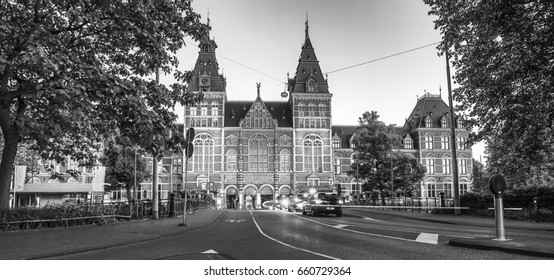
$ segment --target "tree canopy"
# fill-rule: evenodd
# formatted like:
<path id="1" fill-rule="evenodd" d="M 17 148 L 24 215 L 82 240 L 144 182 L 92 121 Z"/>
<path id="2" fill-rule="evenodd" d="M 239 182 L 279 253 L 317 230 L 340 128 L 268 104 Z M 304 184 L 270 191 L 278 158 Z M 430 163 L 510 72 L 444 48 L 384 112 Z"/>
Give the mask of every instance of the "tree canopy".
<path id="1" fill-rule="evenodd" d="M 438 46 L 441 52 L 447 50 L 451 55 L 455 72 L 454 79 L 458 86 L 453 92 L 453 97 L 459 104 L 458 109 L 466 114 L 469 126 L 476 129 L 470 140 L 476 141 L 484 140 L 487 145 L 489 167 L 493 173 L 503 173 L 513 184 L 523 182 L 531 176 L 536 176 L 547 170 L 553 174 L 554 150 L 554 24 L 554 1 L 531 1 L 517 0 L 495 1 L 438 1 L 424 0 L 431 8 L 429 14 L 436 17 L 435 26 L 443 35 L 444 41 Z"/>
<path id="2" fill-rule="evenodd" d="M 379 120 L 379 114 L 375 111 L 370 112 L 366 112 L 359 119 L 359 126 L 352 141 L 354 146 L 355 160 L 348 174 L 357 177 L 361 180 L 368 181 L 363 185 L 364 191 L 372 191 L 376 190 L 389 192 L 393 187 L 393 191 L 412 189 L 413 185 L 421 180 L 425 174 L 425 169 L 415 157 L 402 154 L 395 149 L 400 146 L 401 140 L 400 135 L 396 134 L 392 126 L 388 126 Z"/>
<path id="3" fill-rule="evenodd" d="M 194 103 L 202 97 L 190 93 L 185 83 L 192 77 L 190 72 L 177 71 L 178 61 L 176 52 L 185 45 L 184 40 L 188 36 L 197 41 L 209 27 L 200 23 L 200 16 L 192 10 L 190 0 L 160 1 L 137 0 L 133 1 L 81 0 L 32 0 L 28 1 L 0 1 L 0 116 L 0 126 L 5 141 L 0 168 L 0 208 L 7 207 L 10 176 L 18 144 L 22 142 L 27 143 L 43 157 L 63 161 L 63 156 L 70 155 L 77 160 L 90 158 L 103 140 L 114 134 L 126 136 L 148 152 L 156 154 L 168 145 L 171 130 L 177 117 L 172 110 L 176 104 Z M 167 87 L 150 79 L 158 69 L 167 74 L 173 72 L 179 82 Z"/>

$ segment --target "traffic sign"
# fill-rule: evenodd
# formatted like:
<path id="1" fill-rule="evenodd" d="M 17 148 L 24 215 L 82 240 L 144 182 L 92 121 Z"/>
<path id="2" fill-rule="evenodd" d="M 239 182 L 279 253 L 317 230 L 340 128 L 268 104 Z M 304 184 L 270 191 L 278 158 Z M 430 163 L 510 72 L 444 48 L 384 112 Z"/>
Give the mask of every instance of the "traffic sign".
<path id="1" fill-rule="evenodd" d="M 507 186 L 506 182 L 503 176 L 499 174 L 495 175 L 493 175 L 489 180 L 489 188 L 493 194 L 498 195 L 502 193 L 506 190 L 506 186 Z"/>
<path id="2" fill-rule="evenodd" d="M 194 145 L 192 143 L 188 143 L 186 144 L 185 145 L 185 154 L 187 158 L 189 158 L 193 155 L 194 149 Z"/>
<path id="3" fill-rule="evenodd" d="M 186 143 L 192 143 L 192 142 L 194 139 L 195 135 L 195 131 L 193 127 L 191 127 L 187 130 L 186 135 L 186 139 L 184 139 L 188 142 Z"/>

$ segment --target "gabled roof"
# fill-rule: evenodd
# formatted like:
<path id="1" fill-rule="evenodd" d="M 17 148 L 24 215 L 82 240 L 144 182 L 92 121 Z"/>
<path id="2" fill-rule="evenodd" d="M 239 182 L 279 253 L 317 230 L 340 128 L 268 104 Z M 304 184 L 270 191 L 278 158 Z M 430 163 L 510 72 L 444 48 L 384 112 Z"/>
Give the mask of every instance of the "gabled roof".
<path id="1" fill-rule="evenodd" d="M 245 118 L 249 110 L 255 102 L 253 101 L 227 101 L 225 104 L 225 110 L 224 127 L 238 127 L 241 125 L 239 123 L 241 119 Z M 289 103 L 285 101 L 286 102 L 274 101 L 262 101 L 265 106 L 268 110 L 271 115 L 277 122 L 278 127 L 293 127 L 292 115 L 292 111 Z"/>

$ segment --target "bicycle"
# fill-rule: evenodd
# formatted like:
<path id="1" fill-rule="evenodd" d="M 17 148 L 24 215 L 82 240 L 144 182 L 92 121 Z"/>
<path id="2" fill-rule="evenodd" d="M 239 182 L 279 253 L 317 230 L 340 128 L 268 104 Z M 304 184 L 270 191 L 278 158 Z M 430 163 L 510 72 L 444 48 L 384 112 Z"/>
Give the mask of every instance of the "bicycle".
<path id="1" fill-rule="evenodd" d="M 200 209 L 198 207 L 198 202 L 194 201 L 187 201 L 187 214 L 193 214 Z"/>

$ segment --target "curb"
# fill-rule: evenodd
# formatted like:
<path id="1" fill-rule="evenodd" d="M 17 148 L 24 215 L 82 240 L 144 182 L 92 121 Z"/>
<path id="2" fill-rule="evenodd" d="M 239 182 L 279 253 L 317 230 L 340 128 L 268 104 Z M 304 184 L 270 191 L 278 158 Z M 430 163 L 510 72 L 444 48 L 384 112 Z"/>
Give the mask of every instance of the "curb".
<path id="1" fill-rule="evenodd" d="M 488 250 L 497 250 L 505 252 L 538 257 L 554 258 L 554 252 L 542 249 L 536 248 L 527 248 L 520 244 L 515 244 L 509 241 L 497 241 L 490 239 L 451 239 L 448 243 L 449 245 L 459 247 L 463 247 L 475 249 Z"/>
<path id="2" fill-rule="evenodd" d="M 156 240 L 172 236 L 205 228 L 213 224 L 221 219 L 221 217 L 228 211 L 224 211 L 211 221 L 211 222 L 204 225 L 192 228 L 185 228 L 185 229 L 170 233 L 162 234 L 158 236 L 138 240 L 122 242 L 104 245 L 98 246 L 91 246 L 67 251 L 50 253 L 40 254 L 33 256 L 22 258 L 20 260 L 35 260 L 61 256 L 86 252 L 105 249 L 109 248 L 116 247 L 145 242 Z"/>

